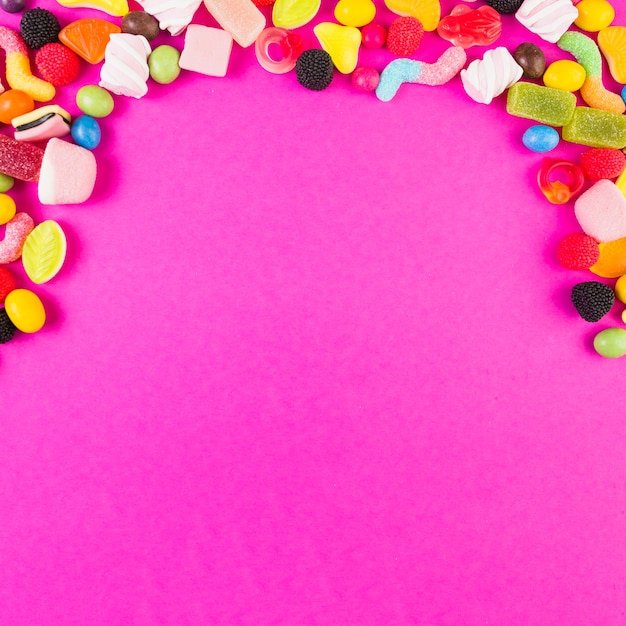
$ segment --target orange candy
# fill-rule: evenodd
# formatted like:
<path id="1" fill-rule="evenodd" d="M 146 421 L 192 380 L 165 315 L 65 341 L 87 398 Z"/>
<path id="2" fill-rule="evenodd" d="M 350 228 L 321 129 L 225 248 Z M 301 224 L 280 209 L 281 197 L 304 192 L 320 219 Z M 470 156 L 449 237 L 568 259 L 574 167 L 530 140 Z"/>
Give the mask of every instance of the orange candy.
<path id="1" fill-rule="evenodd" d="M 33 98 L 28 94 L 20 90 L 14 89 L 10 89 L 0 94 L 0 122 L 4 124 L 10 124 L 14 118 L 33 111 L 35 107 Z"/>
<path id="2" fill-rule="evenodd" d="M 600 256 L 597 262 L 589 269 L 595 274 L 601 277 L 608 278 L 616 278 L 626 274 L 626 238 L 621 238 L 616 240 L 599 244 Z"/>
<path id="3" fill-rule="evenodd" d="M 104 59 L 105 49 L 109 41 L 110 34 L 121 33 L 121 28 L 115 24 L 103 19 L 95 18 L 83 18 L 75 21 L 65 26 L 59 33 L 58 37 L 60 42 L 65 45 L 86 61 L 92 64 L 100 63 Z"/>

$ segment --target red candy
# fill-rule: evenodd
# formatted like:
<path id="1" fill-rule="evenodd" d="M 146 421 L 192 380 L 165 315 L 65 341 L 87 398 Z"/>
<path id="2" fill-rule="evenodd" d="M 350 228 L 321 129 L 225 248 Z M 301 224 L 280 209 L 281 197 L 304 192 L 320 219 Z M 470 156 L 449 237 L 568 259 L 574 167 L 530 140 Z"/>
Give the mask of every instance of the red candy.
<path id="1" fill-rule="evenodd" d="M 383 25 L 376 23 L 371 23 L 364 26 L 361 30 L 362 42 L 364 47 L 372 49 L 376 49 L 381 48 L 385 45 L 387 36 L 387 30 Z"/>
<path id="2" fill-rule="evenodd" d="M 558 247 L 557 255 L 559 263 L 567 269 L 576 270 L 586 270 L 593 266 L 598 260 L 600 256 L 600 251 L 598 243 L 591 237 L 582 233 L 577 233 L 566 236 L 560 243 Z"/>
<path id="3" fill-rule="evenodd" d="M 0 267 L 0 304 L 2 304 L 8 294 L 16 288 L 15 282 L 12 275 L 8 269 L 4 267 Z"/>
<path id="4" fill-rule="evenodd" d="M 474 45 L 489 45 L 499 39 L 502 29 L 502 23 L 500 14 L 490 6 L 482 6 L 475 10 L 463 5 L 458 5 L 452 11 L 450 15 L 441 19 L 437 27 L 437 31 L 440 36 L 456 45 L 466 49 Z"/>
<path id="5" fill-rule="evenodd" d="M 419 20 L 410 16 L 396 18 L 388 28 L 387 37 L 387 47 L 391 52 L 397 56 L 404 57 L 410 56 L 419 48 L 424 34 L 424 30 L 423 26 Z"/>
<path id="6" fill-rule="evenodd" d="M 58 43 L 48 43 L 39 49 L 35 56 L 35 64 L 38 72 L 45 80 L 55 86 L 64 86 L 74 81 L 78 76 L 80 68 L 80 60 L 77 54 L 62 44 Z"/>
<path id="7" fill-rule="evenodd" d="M 549 158 L 544 158 L 542 162 L 538 173 L 537 180 L 540 189 L 546 198 L 553 204 L 565 204 L 581 190 L 584 184 L 584 174 L 579 166 L 569 161 Z"/>
<path id="8" fill-rule="evenodd" d="M 626 157 L 623 152 L 617 149 L 605 148 L 593 148 L 584 152 L 581 156 L 580 164 L 586 178 L 593 181 L 604 179 L 615 179 L 620 175 L 626 166 Z"/>
<path id="9" fill-rule="evenodd" d="M 351 80 L 353 87 L 359 91 L 366 92 L 371 92 L 375 90 L 379 83 L 380 75 L 378 71 L 371 67 L 358 67 L 352 74 Z"/>

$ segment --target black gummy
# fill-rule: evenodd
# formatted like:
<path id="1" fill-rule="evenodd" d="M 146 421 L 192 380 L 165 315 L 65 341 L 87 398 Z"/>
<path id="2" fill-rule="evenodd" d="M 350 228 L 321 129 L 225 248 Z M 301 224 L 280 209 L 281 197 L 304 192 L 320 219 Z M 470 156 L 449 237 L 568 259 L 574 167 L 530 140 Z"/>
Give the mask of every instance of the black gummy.
<path id="1" fill-rule="evenodd" d="M 34 8 L 23 13 L 20 23 L 20 33 L 27 46 L 32 49 L 38 49 L 49 43 L 53 43 L 58 41 L 58 35 L 61 29 L 57 18 L 48 10 L 41 8 Z"/>
<path id="2" fill-rule="evenodd" d="M 495 9 L 498 13 L 503 14 L 511 14 L 516 12 L 520 8 L 524 1 L 525 0 L 485 0 L 486 4 Z"/>
<path id="3" fill-rule="evenodd" d="M 6 343 L 12 339 L 17 329 L 16 328 L 9 318 L 4 308 L 0 308 L 0 344 Z"/>
<path id="4" fill-rule="evenodd" d="M 334 66 L 330 54 L 321 49 L 310 49 L 303 52 L 298 58 L 296 64 L 296 74 L 298 82 L 307 89 L 318 91 L 326 89 L 332 81 L 334 73 Z"/>
<path id="5" fill-rule="evenodd" d="M 597 281 L 589 281 L 574 285 L 571 294 L 571 299 L 579 314 L 583 319 L 589 322 L 597 322 L 609 312 L 615 301 L 615 295 L 611 287 Z"/>

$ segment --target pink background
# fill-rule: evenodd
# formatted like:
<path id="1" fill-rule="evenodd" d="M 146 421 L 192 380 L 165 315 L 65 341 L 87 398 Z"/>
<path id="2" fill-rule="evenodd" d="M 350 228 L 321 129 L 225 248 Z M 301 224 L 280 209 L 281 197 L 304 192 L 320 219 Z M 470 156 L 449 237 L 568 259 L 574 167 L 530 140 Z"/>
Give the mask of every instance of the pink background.
<path id="1" fill-rule="evenodd" d="M 39 207 L 34 185 L 20 184 L 10 194 L 38 221 L 55 218 L 68 233 L 69 259 L 59 275 L 44 286 L 31 286 L 19 263 L 12 264 L 19 283 L 39 293 L 50 315 L 45 329 L 3 345 L 0 354 L 0 622 L 9 626 L 312 624 L 578 626 L 626 624 L 626 465 L 623 385 L 626 359 L 604 360 L 593 352 L 592 337 L 603 328 L 620 324 L 621 304 L 595 326 L 580 319 L 568 300 L 571 286 L 595 276 L 561 269 L 554 256 L 559 239 L 578 230 L 571 205 L 549 205 L 533 183 L 541 157 L 521 147 L 521 133 L 533 123 L 506 115 L 504 95 L 487 107 L 468 99 L 458 78 L 444 88 L 405 85 L 389 104 L 352 90 L 349 77 L 338 74 L 326 92 L 312 93 L 298 86 L 295 75 L 272 76 L 258 66 L 252 50 L 235 47 L 226 79 L 185 73 L 170 87 L 150 83 L 148 96 L 138 101 L 117 96 L 114 114 L 102 121 L 104 140 L 96 151 L 100 171 L 93 199 L 81 206 Z M 80 85 L 98 80 L 99 68 L 84 65 L 79 81 L 61 90 L 59 102 L 78 115 L 73 96 Z M 508 15 L 500 44 L 541 42 Z M 448 44 L 429 32 L 414 57 L 432 63 Z M 69 10 L 42 0 L 64 23 L 100 12 Z M 360 59 L 382 70 L 390 54 L 365 50 Z M 577 159 L 583 148 L 562 144 L 552 155 Z M 326 1 L 316 21 L 332 18 L 333 3 Z M 542 42 L 549 60 L 568 56 Z M 20 16 L 1 14 L 0 22 L 15 27 Z M 617 2 L 617 24 L 626 24 L 626 10 Z M 382 7 L 377 19 L 388 25 L 394 16 Z M 214 24 L 202 6 L 195 22 Z M 302 30 L 308 48 L 316 45 L 309 27 Z M 482 57 L 485 49 L 473 47 L 469 59 Z M 183 44 L 164 34 L 157 43 Z M 457 3 L 442 0 L 444 15 Z"/>

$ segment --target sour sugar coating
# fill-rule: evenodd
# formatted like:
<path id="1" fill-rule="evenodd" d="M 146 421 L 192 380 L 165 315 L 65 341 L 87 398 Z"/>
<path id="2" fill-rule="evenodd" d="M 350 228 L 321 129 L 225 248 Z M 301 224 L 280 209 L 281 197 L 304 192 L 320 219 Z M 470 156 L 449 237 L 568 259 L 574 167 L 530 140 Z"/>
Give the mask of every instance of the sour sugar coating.
<path id="1" fill-rule="evenodd" d="M 126 33 L 119 33 L 111 35 L 105 51 L 105 60 L 101 69 L 99 85 L 114 94 L 140 98 L 147 94 L 147 82 L 149 75 L 148 57 L 151 51 L 150 43 L 141 35 L 134 35 Z"/>
<path id="2" fill-rule="evenodd" d="M 566 141 L 592 147 L 621 149 L 626 147 L 626 116 L 612 112 L 588 107 L 576 107 L 570 121 L 563 126 L 562 138 Z M 573 97 L 573 94 L 567 94 Z"/>
<path id="3" fill-rule="evenodd" d="M 253 44 L 258 36 L 266 26 L 266 20 L 264 14 L 249 0 L 203 0 L 205 7 L 223 29 L 230 33 L 234 40 L 241 46 L 245 48 Z"/>
<path id="4" fill-rule="evenodd" d="M 0 133 L 0 172 L 19 180 L 34 182 L 38 181 L 42 162 L 44 154 L 44 150 L 35 145 L 18 141 L 13 138 Z"/>
<path id="5" fill-rule="evenodd" d="M 181 34 L 190 23 L 196 11 L 202 3 L 202 0 L 179 0 L 174 3 L 169 0 L 137 0 L 139 5 L 149 14 L 158 20 L 159 25 L 162 30 L 167 30 L 174 36 Z"/>
<path id="6" fill-rule="evenodd" d="M 55 94 L 55 87 L 50 83 L 32 75 L 28 53 L 28 48 L 19 33 L 7 27 L 0 26 L 0 46 L 6 53 L 6 81 L 13 89 L 17 89 L 29 94 L 35 101 L 46 102 L 54 98 Z"/>
<path id="7" fill-rule="evenodd" d="M 620 114 L 626 110 L 626 105 L 620 95 L 607 91 L 602 82 L 602 57 L 597 44 L 590 37 L 579 32 L 571 31 L 564 34 L 558 41 L 559 48 L 572 54 L 580 65 L 585 69 L 587 76 L 580 90 L 583 100 L 591 107 Z"/>
<path id="8" fill-rule="evenodd" d="M 7 223 L 4 238 L 0 243 L 0 264 L 10 263 L 20 258 L 25 240 L 34 228 L 34 223 L 31 217 L 26 213 L 19 211 L 11 221 Z"/>
<path id="9" fill-rule="evenodd" d="M 443 52 L 437 61 L 431 64 L 404 58 L 393 60 L 386 66 L 381 74 L 380 81 L 375 93 L 379 100 L 386 102 L 390 101 L 396 94 L 401 85 L 405 83 L 413 83 L 433 86 L 437 86 L 445 84 L 460 72 L 467 60 L 467 56 L 463 47 L 453 46 Z"/>
<path id="10" fill-rule="evenodd" d="M 466 93 L 477 102 L 490 105 L 494 97 L 498 96 L 515 83 L 522 77 L 523 70 L 504 46 L 485 52 L 482 60 L 478 59 L 471 62 L 468 67 L 460 72 L 461 79 Z"/>
<path id="11" fill-rule="evenodd" d="M 509 88 L 507 95 L 507 112 L 512 115 L 536 121 L 551 126 L 559 127 L 569 123 L 575 113 L 576 105 L 576 96 L 572 93 L 527 82 L 517 82 Z"/>
<path id="12" fill-rule="evenodd" d="M 515 14 L 516 19 L 529 30 L 543 39 L 551 43 L 556 43 L 559 39 L 570 27 L 578 16 L 578 11 L 571 0 L 525 0 Z"/>

